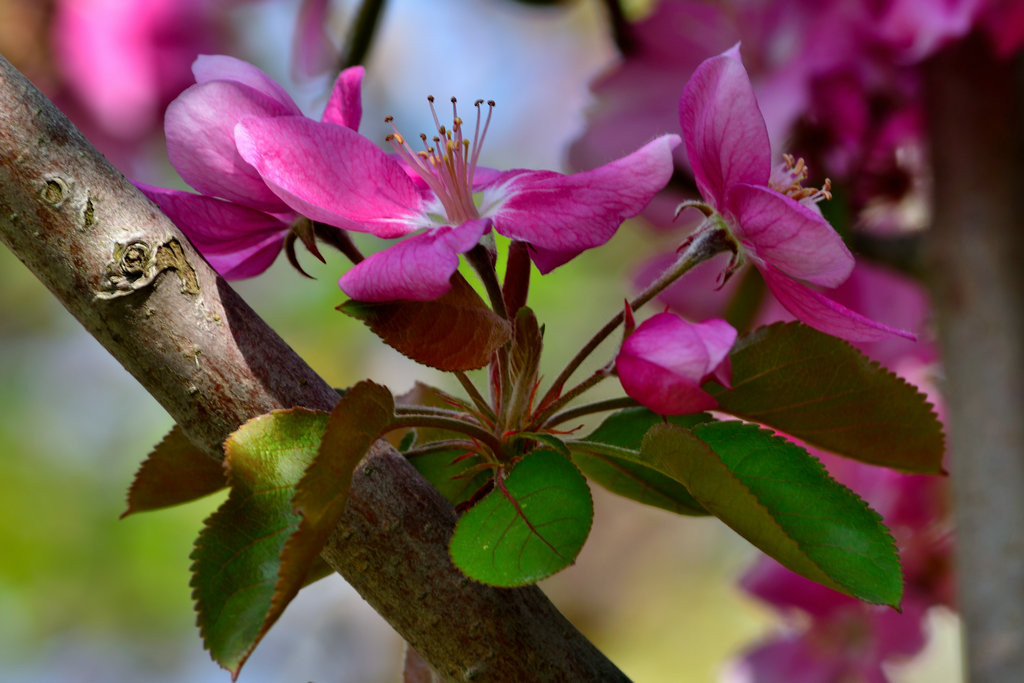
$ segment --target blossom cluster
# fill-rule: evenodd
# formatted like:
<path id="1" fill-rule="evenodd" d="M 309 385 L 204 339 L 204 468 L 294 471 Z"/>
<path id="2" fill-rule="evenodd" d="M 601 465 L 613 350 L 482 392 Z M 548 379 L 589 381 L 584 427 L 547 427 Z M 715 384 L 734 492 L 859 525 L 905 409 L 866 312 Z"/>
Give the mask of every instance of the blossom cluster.
<path id="1" fill-rule="evenodd" d="M 448 294 L 462 258 L 477 268 L 498 258 L 492 232 L 507 237 L 543 275 L 608 242 L 626 219 L 642 214 L 656 223 L 679 224 L 698 213 L 701 221 L 643 278 L 651 295 L 660 291 L 673 309 L 636 323 L 627 303 L 625 338 L 605 373 L 617 375 L 628 398 L 660 415 L 689 415 L 719 407 L 706 382 L 730 385 L 729 355 L 740 333 L 723 306 L 706 307 L 716 288 L 728 293 L 735 274 L 748 262 L 775 300 L 758 321 L 790 316 L 818 330 L 854 343 L 898 366 L 911 357 L 920 367 L 934 360 L 932 352 L 908 349 L 927 316 L 915 305 L 892 310 L 859 296 L 890 275 L 859 265 L 823 210 L 836 190 L 831 180 L 805 186 L 816 162 L 831 170 L 859 218 L 871 215 L 866 187 L 895 170 L 910 176 L 906 161 L 896 158 L 921 135 L 912 64 L 979 26 L 1000 53 L 1009 54 L 1024 40 L 1015 26 L 992 21 L 998 2 L 947 2 L 911 35 L 905 17 L 924 10 L 911 0 L 888 3 L 884 12 L 831 1 L 811 8 L 800 2 L 712 6 L 665 0 L 650 18 L 635 25 L 635 53 L 594 85 L 600 105 L 571 154 L 577 173 L 485 167 L 481 151 L 498 104 L 478 99 L 470 108 L 450 98 L 450 118 L 428 97 L 436 130 L 409 139 L 389 116 L 386 136 L 361 131 L 363 67 L 342 71 L 320 118 L 306 116 L 282 87 L 254 66 L 227 56 L 201 56 L 192 67 L 196 81 L 167 108 L 165 127 L 170 162 L 196 193 L 140 185 L 226 279 L 258 276 L 297 238 L 319 258 L 317 240 L 340 241 L 351 231 L 390 241 L 365 258 L 357 252 L 338 286 L 357 303 L 430 302 Z M 749 574 L 744 588 L 782 608 L 801 608 L 819 623 L 859 618 L 872 631 L 884 632 L 890 619 L 843 597 L 834 609 L 826 596 L 808 605 L 791 598 L 804 589 L 779 567 L 763 565 Z M 950 603 L 928 576 L 908 600 L 903 620 L 916 620 L 904 640 L 878 641 L 863 662 L 829 662 L 822 671 L 863 672 L 874 678 L 887 657 L 921 649 L 920 621 L 929 605 Z M 946 536 L 918 534 L 924 518 L 905 518 L 898 506 L 882 511 L 894 528 L 910 530 L 900 538 L 906 563 L 916 557 L 949 554 Z M 755 671 L 783 671 L 819 654 L 801 637 L 753 651 L 746 660 Z M 845 475 L 865 480 L 866 497 L 894 490 L 942 498 L 915 479 L 866 474 L 859 464 Z M 878 50 L 898 63 L 898 91 L 877 114 L 860 106 L 877 89 Z M 908 181 L 873 218 L 873 229 L 906 230 L 905 204 L 918 190 Z M 803 146 L 812 162 L 778 151 L 777 141 L 790 135 L 801 145 L 811 125 L 827 144 Z M 701 266 L 717 285 L 687 277 L 685 296 L 667 285 L 694 266 L 724 251 L 730 258 Z M 779 58 L 777 28 L 788 21 L 801 26 L 799 48 Z M 677 40 L 682 24 L 707 26 L 691 40 Z M 540 404 L 558 404 L 561 382 Z M 310 3 L 310 13 L 322 12 L 323 3 Z M 946 514 L 939 504 L 929 520 Z"/>

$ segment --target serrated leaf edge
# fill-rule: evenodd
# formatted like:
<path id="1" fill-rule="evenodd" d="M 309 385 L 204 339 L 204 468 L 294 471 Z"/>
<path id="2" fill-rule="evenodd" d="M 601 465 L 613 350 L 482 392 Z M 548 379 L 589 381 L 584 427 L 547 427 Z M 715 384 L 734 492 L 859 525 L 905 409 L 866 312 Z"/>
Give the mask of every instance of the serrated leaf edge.
<path id="1" fill-rule="evenodd" d="M 204 649 L 212 655 L 213 653 L 208 641 L 209 635 L 207 626 L 202 621 L 199 606 L 199 589 L 197 572 L 198 556 L 203 547 L 202 543 L 212 521 L 231 499 L 231 492 L 229 498 L 203 521 L 203 526 L 196 539 L 189 557 L 192 562 L 189 567 L 191 596 L 196 614 L 196 625 L 199 630 Z M 324 412 L 301 407 L 284 409 L 276 409 L 248 420 L 231 433 L 225 440 L 223 445 L 225 452 L 224 466 L 229 489 L 234 493 L 234 481 L 233 474 L 227 454 L 227 444 L 244 429 L 251 425 L 283 413 L 328 414 Z M 277 582 L 281 580 L 279 572 L 275 583 L 270 606 L 266 613 L 260 630 L 252 642 L 238 658 L 237 664 L 232 668 L 215 659 L 216 663 L 230 673 L 232 681 L 236 681 L 243 666 L 262 639 L 276 621 L 276 617 L 268 623 L 265 617 L 274 611 L 274 597 L 277 593 Z M 301 516 L 292 512 L 296 519 L 296 529 Z M 276 534 L 283 530 L 284 528 L 273 531 Z M 283 553 L 286 546 L 282 546 Z"/>
<path id="2" fill-rule="evenodd" d="M 944 425 L 939 416 L 936 406 L 921 389 L 879 362 L 869 357 L 848 341 L 837 337 L 831 337 L 858 355 L 863 362 L 873 371 L 880 371 L 889 378 L 910 389 L 916 397 L 920 399 L 926 408 L 933 426 L 937 427 L 942 453 L 948 452 L 948 443 Z M 730 357 L 756 342 L 759 336 L 766 335 L 774 328 L 804 328 L 819 334 L 826 334 L 797 321 L 781 321 L 759 327 L 738 339 L 730 352 Z M 906 470 L 874 462 L 866 462 L 826 447 L 811 443 L 814 447 L 857 462 L 874 466 L 887 467 L 898 471 L 919 474 L 930 474 L 947 476 L 948 472 L 940 467 L 938 472 Z M 719 408 L 730 415 L 762 424 L 756 416 Z M 715 389 L 708 392 L 717 398 L 719 393 L 730 391 L 741 384 L 727 388 Z"/>
<path id="3" fill-rule="evenodd" d="M 857 493 L 831 476 L 828 470 L 820 460 L 801 446 L 788 439 L 775 435 L 755 424 L 739 423 L 744 430 L 765 432 L 769 440 L 782 442 L 801 449 L 804 453 L 833 484 L 851 495 L 862 509 L 868 512 L 870 517 L 882 529 L 882 534 L 888 541 L 887 548 L 891 550 L 901 575 L 903 571 L 898 545 L 880 514 L 875 510 Z M 736 483 L 746 490 L 778 527 L 782 534 L 796 545 L 808 560 L 835 584 L 841 588 L 840 592 L 871 604 L 884 604 L 900 611 L 900 604 L 880 603 L 870 601 L 853 594 L 847 587 L 832 577 L 830 573 L 805 551 L 806 544 L 795 539 L 783 529 L 777 518 L 758 495 L 739 478 L 723 462 L 722 464 Z M 700 439 L 698 432 L 703 424 L 690 431 Z M 900 601 L 902 601 L 903 588 L 901 583 Z M 714 424 L 727 424 L 723 422 Z"/>

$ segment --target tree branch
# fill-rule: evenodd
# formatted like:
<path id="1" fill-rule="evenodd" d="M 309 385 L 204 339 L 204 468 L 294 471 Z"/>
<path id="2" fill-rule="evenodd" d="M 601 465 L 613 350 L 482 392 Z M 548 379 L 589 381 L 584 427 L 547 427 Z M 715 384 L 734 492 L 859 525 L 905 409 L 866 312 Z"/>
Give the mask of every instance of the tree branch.
<path id="1" fill-rule="evenodd" d="M 930 236 L 932 285 L 943 350 L 951 443 L 959 606 L 964 624 L 968 680 L 978 683 L 1017 680 L 1024 668 L 1024 549 L 1019 525 L 1024 518 L 1024 321 L 1024 234 L 1020 229 L 1024 209 L 1024 132 L 1021 102 L 1020 60 L 997 61 L 983 41 L 976 38 L 949 47 L 926 65 L 927 107 L 934 173 L 934 227 Z"/>
<path id="2" fill-rule="evenodd" d="M 297 406 L 330 411 L 338 395 L 285 344 L 200 257 L 177 228 L 100 155 L 47 99 L 0 56 L 0 237 L 83 325 L 157 399 L 199 447 L 220 458 L 222 441 L 244 421 L 273 409 Z M 396 452 L 380 441 L 354 476 L 348 510 L 322 556 L 439 672 L 451 680 L 627 680 L 552 605 L 536 587 L 501 591 L 469 581 L 450 563 L 446 545 L 455 521 L 451 506 Z"/>

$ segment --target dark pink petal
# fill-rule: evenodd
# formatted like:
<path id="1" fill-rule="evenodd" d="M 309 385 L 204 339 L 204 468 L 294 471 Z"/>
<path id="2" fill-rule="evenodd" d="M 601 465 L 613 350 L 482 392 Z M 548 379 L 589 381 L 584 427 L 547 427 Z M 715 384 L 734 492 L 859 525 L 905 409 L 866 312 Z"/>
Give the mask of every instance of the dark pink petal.
<path id="1" fill-rule="evenodd" d="M 277 217 L 229 202 L 202 195 L 136 184 L 182 231 L 196 248 L 225 279 L 242 279 L 260 274 L 273 264 L 291 227 Z"/>
<path id="2" fill-rule="evenodd" d="M 543 249 L 532 245 L 528 245 L 528 252 L 532 261 L 536 266 L 541 274 L 545 274 L 570 261 L 581 254 L 585 250 L 579 250 L 559 251 Z"/>
<path id="3" fill-rule="evenodd" d="M 242 157 L 257 170 L 263 180 L 289 207 L 311 219 L 347 229 L 371 233 L 383 239 L 407 235 L 421 226 L 410 223 L 419 217 L 422 201 L 421 194 L 401 166 L 370 141 L 344 126 L 313 121 L 304 117 L 251 118 L 239 124 L 236 130 L 237 148 Z"/>
<path id="4" fill-rule="evenodd" d="M 713 320 L 694 325 L 667 312 L 654 316 L 643 323 L 626 339 L 616 359 L 616 368 L 622 385 L 627 394 L 655 412 L 665 415 L 688 414 L 717 407 L 717 401 L 700 388 L 701 383 L 723 363 L 736 337 L 736 331 L 723 320 Z"/>
<path id="5" fill-rule="evenodd" d="M 725 194 L 729 186 L 741 182 L 759 185 L 767 184 L 771 170 L 771 154 L 768 134 L 748 76 L 739 57 L 739 45 L 722 54 L 705 61 L 698 67 L 684 89 L 679 105 L 679 116 L 688 159 L 693 169 L 696 182 L 703 197 L 721 211 L 724 207 Z"/>
<path id="6" fill-rule="evenodd" d="M 273 117 L 294 115 L 293 109 L 262 92 L 239 82 L 227 81 L 214 81 L 191 86 L 168 106 L 165 118 L 165 131 L 170 162 L 186 182 L 201 193 L 226 199 L 267 211 L 286 211 L 284 203 L 267 187 L 254 168 L 243 160 L 236 149 L 234 129 L 239 120 L 249 117 Z"/>
<path id="7" fill-rule="evenodd" d="M 361 94 L 361 86 L 365 69 L 361 66 L 356 66 L 343 70 L 338 76 L 322 117 L 322 121 L 345 126 L 353 130 L 358 130 L 362 115 Z"/>
<path id="8" fill-rule="evenodd" d="M 450 290 L 449 280 L 459 264 L 458 255 L 473 248 L 490 226 L 490 219 L 476 219 L 456 227 L 440 227 L 407 238 L 369 257 L 355 266 L 339 279 L 339 285 L 344 292 L 356 300 L 376 302 L 399 300 L 434 300 Z"/>
<path id="9" fill-rule="evenodd" d="M 338 59 L 338 52 L 332 43 L 326 31 L 329 15 L 329 0 L 303 0 L 300 8 L 292 46 L 292 71 L 298 80 L 308 80 L 328 71 Z"/>
<path id="10" fill-rule="evenodd" d="M 291 114 L 298 115 L 302 112 L 284 88 L 259 68 L 245 61 L 225 55 L 199 55 L 193 64 L 192 69 L 197 84 L 219 81 L 234 82 L 248 86 L 281 104 Z"/>
<path id="11" fill-rule="evenodd" d="M 846 280 L 855 265 L 853 257 L 837 233 L 817 211 L 767 187 L 736 183 L 726 193 L 726 208 L 735 217 L 734 233 L 741 241 L 750 246 L 758 257 L 772 266 L 791 276 L 824 286 L 834 287 Z"/>
<path id="12" fill-rule="evenodd" d="M 672 151 L 679 143 L 679 136 L 665 134 L 625 157 L 587 172 L 569 175 L 543 171 L 527 172 L 513 171 L 484 193 L 484 203 L 488 201 L 488 193 L 504 193 L 505 197 L 492 213 L 496 231 L 511 238 L 526 242 L 539 249 L 552 252 L 578 252 L 607 243 L 625 219 L 637 215 L 658 191 L 665 187 L 672 174 Z"/>
<path id="13" fill-rule="evenodd" d="M 825 333 L 853 342 L 879 341 L 894 336 L 904 337 L 912 340 L 916 338 L 913 334 L 874 321 L 844 307 L 768 265 L 759 269 L 768 287 L 781 304 L 802 322 Z"/>
<path id="14" fill-rule="evenodd" d="M 654 412 L 663 415 L 676 415 L 697 413 L 717 407 L 717 401 L 709 394 L 701 389 L 699 383 L 685 377 L 668 375 L 663 367 L 637 356 L 621 355 L 616 359 L 616 369 L 626 394 Z"/>

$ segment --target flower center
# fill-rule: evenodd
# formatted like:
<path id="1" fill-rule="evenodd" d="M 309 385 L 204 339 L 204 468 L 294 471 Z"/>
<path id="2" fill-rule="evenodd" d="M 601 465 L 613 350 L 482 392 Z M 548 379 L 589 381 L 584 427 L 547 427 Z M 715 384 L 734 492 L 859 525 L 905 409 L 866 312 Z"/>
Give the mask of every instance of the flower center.
<path id="1" fill-rule="evenodd" d="M 807 205 L 813 205 L 832 198 L 830 178 L 825 180 L 823 186 L 819 189 L 803 187 L 802 183 L 807 179 L 808 170 L 803 158 L 796 159 L 793 155 L 787 154 L 783 156 L 783 162 L 773 169 L 769 182 L 769 186 L 779 192 Z"/>
<path id="2" fill-rule="evenodd" d="M 427 135 L 420 133 L 424 149 L 415 152 L 395 126 L 390 115 L 384 122 L 391 124 L 394 131 L 387 139 L 407 164 L 419 174 L 438 198 L 449 220 L 455 225 L 480 217 L 473 198 L 473 181 L 480 150 L 490 122 L 495 102 L 487 101 L 488 111 L 481 127 L 483 100 L 476 100 L 477 117 L 472 140 L 466 139 L 463 134 L 463 121 L 457 112 L 457 101 L 455 97 L 451 98 L 453 117 L 450 130 L 441 124 L 434 108 L 434 97 L 429 95 L 428 100 L 438 134 L 432 137 L 429 143 Z"/>

